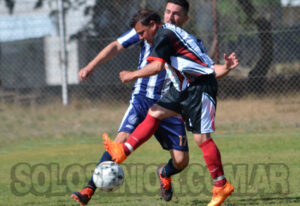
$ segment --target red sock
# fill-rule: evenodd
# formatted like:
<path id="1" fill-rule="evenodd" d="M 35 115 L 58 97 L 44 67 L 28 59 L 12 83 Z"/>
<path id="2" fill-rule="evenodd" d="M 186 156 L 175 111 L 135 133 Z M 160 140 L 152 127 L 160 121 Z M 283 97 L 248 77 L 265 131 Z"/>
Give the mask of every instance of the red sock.
<path id="1" fill-rule="evenodd" d="M 220 187 L 224 186 L 226 182 L 226 178 L 225 178 L 222 164 L 221 160 L 221 156 L 219 150 L 214 142 L 212 138 L 210 138 L 206 140 L 206 141 L 199 145 L 203 153 L 203 157 L 205 161 L 212 178 L 214 186 Z"/>
<path id="2" fill-rule="evenodd" d="M 126 155 L 128 156 L 132 151 L 136 150 L 139 146 L 145 142 L 154 134 L 158 127 L 160 123 L 160 120 L 151 116 L 152 115 L 147 114 L 147 115 L 143 122 L 136 128 L 123 145 L 124 150 Z"/>

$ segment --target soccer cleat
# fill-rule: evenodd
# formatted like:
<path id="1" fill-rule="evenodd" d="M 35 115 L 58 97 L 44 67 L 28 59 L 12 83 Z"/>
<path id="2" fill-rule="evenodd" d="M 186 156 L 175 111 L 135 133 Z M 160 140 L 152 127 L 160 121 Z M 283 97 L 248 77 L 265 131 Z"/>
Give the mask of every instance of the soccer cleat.
<path id="1" fill-rule="evenodd" d="M 75 200 L 80 203 L 81 206 L 83 206 L 87 205 L 89 201 L 94 193 L 94 190 L 88 187 L 87 187 L 83 188 L 83 189 L 76 192 L 73 192 L 72 197 Z"/>
<path id="2" fill-rule="evenodd" d="M 162 177 L 161 175 L 161 171 L 164 166 L 164 165 L 160 167 L 157 170 L 157 175 L 160 181 L 160 191 L 162 198 L 166 201 L 170 201 L 172 198 L 173 192 L 171 182 L 171 177 Z"/>
<path id="3" fill-rule="evenodd" d="M 110 139 L 107 133 L 104 133 L 102 137 L 104 141 L 103 143 L 106 150 L 111 156 L 113 161 L 119 164 L 123 162 L 127 157 L 125 154 L 123 147 L 123 144 L 121 143 L 116 142 L 111 140 Z"/>
<path id="4" fill-rule="evenodd" d="M 234 193 L 234 187 L 229 182 L 225 182 L 227 183 L 222 187 L 214 187 L 212 191 L 213 196 L 212 197 L 211 201 L 209 202 L 207 206 L 220 206 L 233 191 Z"/>

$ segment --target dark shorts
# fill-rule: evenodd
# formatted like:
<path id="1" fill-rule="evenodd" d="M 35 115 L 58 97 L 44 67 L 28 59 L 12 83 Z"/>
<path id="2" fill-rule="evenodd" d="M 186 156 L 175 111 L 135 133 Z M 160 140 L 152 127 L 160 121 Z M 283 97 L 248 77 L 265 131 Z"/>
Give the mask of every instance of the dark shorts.
<path id="1" fill-rule="evenodd" d="M 188 151 L 188 145 L 184 123 L 181 117 L 173 117 L 162 120 L 157 130 L 154 135 L 161 145 L 163 149 L 169 150 L 172 149 L 183 151 Z M 134 130 L 145 118 L 147 114 L 150 107 L 154 105 L 158 101 L 139 95 L 135 95 L 131 100 L 130 104 L 124 116 L 119 129 L 119 132 L 126 132 L 131 134 Z"/>
<path id="2" fill-rule="evenodd" d="M 185 120 L 187 129 L 192 132 L 198 134 L 210 133 L 215 131 L 215 124 L 216 102 L 216 98 L 218 85 L 217 85 L 215 75 L 203 76 L 197 79 L 196 81 L 183 91 L 179 92 L 172 84 L 167 94 L 166 94 L 156 103 L 165 108 L 176 112 L 182 115 L 183 119 Z"/>

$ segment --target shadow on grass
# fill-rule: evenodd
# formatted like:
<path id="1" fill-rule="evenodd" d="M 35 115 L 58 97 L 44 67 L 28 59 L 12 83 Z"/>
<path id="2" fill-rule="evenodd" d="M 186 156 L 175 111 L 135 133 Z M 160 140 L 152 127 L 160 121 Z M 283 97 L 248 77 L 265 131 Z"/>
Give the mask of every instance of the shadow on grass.
<path id="1" fill-rule="evenodd" d="M 260 203 L 264 205 L 278 205 L 278 204 L 282 205 L 290 203 L 300 203 L 300 197 L 271 197 L 269 198 L 249 198 L 233 200 L 229 200 L 225 201 L 224 206 L 229 206 L 252 205 L 260 205 Z M 146 206 L 151 205 L 165 205 L 172 204 L 176 205 L 179 203 L 175 200 L 167 203 L 162 200 L 155 198 L 152 203 L 148 202 L 149 201 L 144 202 L 143 198 L 125 199 L 113 199 L 106 200 L 99 197 L 95 197 L 92 201 L 95 205 L 124 205 L 124 200 L 126 203 L 126 205 L 142 205 Z M 70 198 L 63 199 L 59 198 L 55 199 L 51 198 L 45 198 L 45 200 L 34 202 L 36 201 L 26 202 L 22 203 L 22 205 L 29 205 L 33 206 L 42 205 L 48 205 L 71 206 L 77 206 L 80 204 L 74 200 L 70 196 Z M 206 205 L 208 201 L 198 200 L 192 200 L 189 205 Z"/>
<path id="2" fill-rule="evenodd" d="M 112 197 L 108 199 L 109 198 L 97 197 L 93 197 L 91 201 L 90 200 L 91 205 L 103 205 L 116 206 L 121 205 L 119 206 L 126 205 L 135 205 L 152 206 L 153 204 L 149 202 L 144 202 L 143 198 L 135 198 L 131 199 L 125 198 L 126 199 L 118 198 L 117 199 Z M 16 206 L 25 206 L 23 205 L 38 206 L 42 205 L 45 206 L 79 206 L 80 204 L 69 196 L 67 197 L 60 197 L 56 198 L 52 197 L 48 199 L 48 198 L 43 199 L 45 200 L 32 201 L 24 202 L 21 204 L 16 204 Z M 160 199 L 156 198 L 155 201 L 152 202 L 158 201 L 159 203 Z M 162 203 L 164 203 L 163 200 Z"/>
<path id="3" fill-rule="evenodd" d="M 300 197 L 271 197 L 269 198 L 249 198 L 233 200 L 227 200 L 224 204 L 224 205 L 231 206 L 250 205 L 257 205 L 260 203 L 272 205 L 282 204 L 287 203 L 300 203 Z M 204 202 L 202 201 L 196 200 L 192 200 L 193 204 L 191 205 L 203 205 Z"/>
<path id="4" fill-rule="evenodd" d="M 248 205 L 255 205 L 259 202 L 263 202 L 265 204 L 269 204 L 286 203 L 300 203 L 300 197 L 271 197 L 267 198 L 259 198 L 251 199 L 253 198 L 245 199 L 239 199 L 238 202 L 240 203 L 244 203 Z"/>

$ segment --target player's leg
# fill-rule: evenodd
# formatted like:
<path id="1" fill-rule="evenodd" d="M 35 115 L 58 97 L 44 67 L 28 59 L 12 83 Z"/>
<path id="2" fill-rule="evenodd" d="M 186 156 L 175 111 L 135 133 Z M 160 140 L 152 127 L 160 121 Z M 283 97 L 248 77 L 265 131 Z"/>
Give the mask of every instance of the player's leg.
<path id="1" fill-rule="evenodd" d="M 221 159 L 221 155 L 219 150 L 217 146 L 214 142 L 212 138 L 210 137 L 210 133 L 206 134 L 194 134 L 194 138 L 196 142 L 201 149 L 203 153 L 203 157 L 210 173 L 213 180 L 214 187 L 212 191 L 213 195 L 211 200 L 208 205 L 209 206 L 217 206 L 222 204 L 225 200 L 234 190 L 233 186 L 227 181 L 224 174 L 223 167 Z"/>
<path id="2" fill-rule="evenodd" d="M 188 146 L 188 141 L 186 135 L 185 126 L 182 120 L 177 117 L 170 117 L 172 118 L 167 118 L 161 121 L 161 123 L 155 134 L 156 139 L 158 140 L 161 145 L 163 149 L 170 151 L 171 159 L 173 161 L 169 161 L 170 168 L 173 168 L 181 171 L 182 170 L 187 166 L 189 161 Z M 171 176 L 172 174 L 173 176 L 172 169 L 168 170 L 166 176 Z"/>
<path id="3" fill-rule="evenodd" d="M 115 141 L 120 143 L 124 143 L 130 135 L 130 133 L 124 132 L 119 132 L 116 137 L 115 140 Z M 97 165 L 98 165 L 105 161 L 112 161 L 112 158 L 110 154 L 106 151 L 105 151 L 101 157 L 100 160 Z M 91 178 L 86 187 L 92 188 L 95 192 L 96 188 L 96 187 L 93 181 L 93 176 L 92 174 Z"/>
<path id="4" fill-rule="evenodd" d="M 177 117 L 170 117 L 172 118 L 167 118 L 161 121 L 161 123 L 155 134 L 156 139 L 158 140 L 161 145 L 163 149 L 168 150 L 170 153 L 171 157 L 167 163 L 158 167 L 157 172 L 160 182 L 160 191 L 162 198 L 166 201 L 170 201 L 172 197 L 173 193 L 171 181 L 171 176 L 176 174 L 182 171 L 188 164 L 189 159 L 188 152 L 188 142 L 186 138 L 185 126 L 182 120 Z"/>
<path id="5" fill-rule="evenodd" d="M 173 149 L 169 151 L 172 158 L 173 162 L 172 160 L 173 167 L 177 170 L 181 171 L 187 167 L 189 163 L 189 152 L 187 151 L 182 151 L 174 149 Z M 173 173 L 172 169 L 167 168 L 166 171 L 166 176 L 171 176 L 177 173 Z M 170 167 L 172 167 L 171 165 Z"/>
<path id="6" fill-rule="evenodd" d="M 174 116 L 178 116 L 181 110 L 180 99 L 180 94 L 175 88 L 171 86 L 168 93 L 163 96 L 159 101 L 150 108 L 146 117 L 142 123 L 136 128 L 124 144 L 118 144 L 112 141 L 108 138 L 104 136 L 104 146 L 107 151 L 111 154 L 115 162 L 120 163 L 124 161 L 130 153 L 136 149 L 142 144 L 148 140 L 154 133 L 157 129 L 162 119 Z"/>
<path id="7" fill-rule="evenodd" d="M 87 185 L 82 189 L 78 191 L 74 192 L 73 191 L 72 198 L 74 199 L 80 203 L 82 205 L 86 205 L 92 197 L 95 192 L 97 188 L 93 180 L 93 175 L 92 175 Z M 117 142 L 124 143 L 128 137 L 129 137 L 130 133 L 124 132 L 119 132 L 115 140 Z M 105 151 L 102 155 L 97 165 L 98 165 L 105 161 L 112 161 L 112 159 L 109 153 Z"/>
<path id="8" fill-rule="evenodd" d="M 189 155 L 187 151 L 171 150 L 170 151 L 171 157 L 168 162 L 167 164 L 159 166 L 157 170 L 157 175 L 160 181 L 160 192 L 162 197 L 165 201 L 169 201 L 172 199 L 173 193 L 172 185 L 172 181 L 171 177 L 176 174 L 180 173 L 188 164 L 189 160 Z"/>
<path id="9" fill-rule="evenodd" d="M 214 127 L 216 106 L 214 99 L 207 93 L 203 92 L 201 96 L 201 103 L 198 108 L 195 108 L 194 111 L 188 111 L 189 113 L 193 112 L 193 115 L 188 115 L 190 116 L 189 120 L 192 127 L 192 131 L 194 134 L 194 139 L 195 141 L 202 151 L 204 159 L 213 180 L 213 184 L 217 187 L 221 187 L 225 185 L 226 181 L 224 174 L 221 158 L 220 152 L 218 148 L 211 137 L 211 132 L 214 132 L 215 128 Z"/>
<path id="10" fill-rule="evenodd" d="M 187 98 L 183 104 L 183 113 L 187 122 L 188 129 L 192 131 L 194 135 L 194 139 L 202 151 L 203 153 L 203 157 L 213 180 L 214 187 L 213 191 L 213 195 L 212 199 L 208 205 L 211 206 L 216 206 L 221 204 L 233 191 L 233 186 L 227 182 L 224 173 L 221 159 L 221 155 L 219 150 L 217 146 L 211 137 L 210 133 L 215 132 L 216 95 L 217 85 L 215 78 L 211 76 L 205 79 L 192 87 L 188 88 L 186 92 L 188 93 L 189 98 Z"/>
<path id="11" fill-rule="evenodd" d="M 156 131 L 162 119 L 173 116 L 177 116 L 178 113 L 167 109 L 156 104 L 150 108 L 148 113 L 146 117 L 142 123 L 136 128 L 124 144 L 119 144 L 114 141 L 111 141 L 107 136 L 103 136 L 105 149 L 109 152 L 115 162 L 121 163 L 135 150 L 142 144 L 148 140 Z"/>
<path id="12" fill-rule="evenodd" d="M 210 135 L 210 133 L 206 133 L 208 134 L 194 134 L 194 139 L 195 141 L 202 151 L 205 162 L 213 180 L 213 182 L 214 186 L 218 187 L 222 187 L 226 184 L 226 180 L 223 169 L 220 152 L 217 146 L 213 140 Z"/>
<path id="13" fill-rule="evenodd" d="M 126 141 L 130 134 L 140 121 L 142 121 L 139 114 L 137 108 L 138 103 L 139 105 L 139 98 L 135 98 L 133 97 L 129 106 L 124 116 L 120 126 L 119 131 L 115 139 L 116 142 L 122 143 Z M 81 203 L 81 205 L 84 205 L 88 203 L 94 193 L 96 189 L 96 187 L 93 180 L 93 175 L 92 175 L 87 185 L 81 190 L 72 193 L 72 198 Z M 109 153 L 105 151 L 102 155 L 97 165 L 105 161 L 112 161 L 112 157 Z"/>

